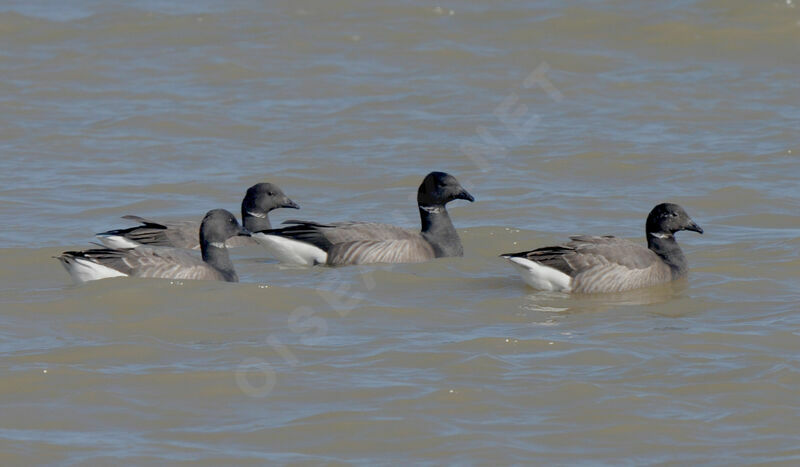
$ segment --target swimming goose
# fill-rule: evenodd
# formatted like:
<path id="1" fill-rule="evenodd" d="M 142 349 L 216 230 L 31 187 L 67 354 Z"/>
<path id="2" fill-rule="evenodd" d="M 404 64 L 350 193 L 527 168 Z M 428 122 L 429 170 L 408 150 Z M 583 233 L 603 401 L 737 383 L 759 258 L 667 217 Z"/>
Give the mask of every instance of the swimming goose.
<path id="1" fill-rule="evenodd" d="M 249 236 L 249 232 L 242 228 L 231 213 L 223 209 L 217 209 L 208 212 L 200 225 L 199 234 L 202 256 L 202 260 L 187 250 L 174 248 L 145 246 L 121 249 L 103 248 L 65 252 L 57 258 L 77 283 L 112 277 L 122 277 L 127 276 L 149 278 L 211 280 L 238 282 L 238 277 L 230 260 L 225 241 L 234 236 Z"/>
<path id="2" fill-rule="evenodd" d="M 567 244 L 541 248 L 530 251 L 500 255 L 510 261 L 520 273 L 524 281 L 532 287 L 540 290 L 583 293 L 617 292 L 664 283 L 686 275 L 689 266 L 673 235 L 680 230 L 690 230 L 703 234 L 703 229 L 698 226 L 678 204 L 664 203 L 654 207 L 647 217 L 646 226 L 647 248 L 633 242 L 611 236 L 573 236 Z"/>
<path id="3" fill-rule="evenodd" d="M 445 205 L 456 198 L 473 202 L 474 198 L 459 183 L 454 176 L 441 172 L 430 172 L 418 188 L 418 204 L 421 221 L 421 231 L 414 231 L 388 224 L 361 222 L 346 222 L 322 223 L 294 220 L 285 221 L 288 227 L 253 233 L 253 238 L 264 246 L 282 263 L 304 265 L 326 264 L 331 265 L 345 265 L 375 263 L 396 263 L 421 262 L 440 257 L 463 256 L 463 249 L 459 237 L 451 221 Z"/>
<path id="4" fill-rule="evenodd" d="M 112 230 L 96 234 L 103 244 L 110 248 L 134 248 L 142 245 L 155 246 L 162 246 L 192 249 L 199 249 L 198 232 L 200 225 L 197 221 L 179 221 L 157 222 L 133 215 L 126 215 L 121 218 L 138 222 L 143 225 L 130 228 Z M 299 209 L 298 205 L 286 196 L 279 187 L 270 183 L 258 183 L 248 189 L 241 205 L 242 221 L 245 228 L 250 231 L 258 231 L 272 228 L 267 213 L 278 208 L 288 208 Z M 225 243 L 230 247 L 235 247 L 256 244 L 253 240 L 247 237 L 232 237 Z"/>

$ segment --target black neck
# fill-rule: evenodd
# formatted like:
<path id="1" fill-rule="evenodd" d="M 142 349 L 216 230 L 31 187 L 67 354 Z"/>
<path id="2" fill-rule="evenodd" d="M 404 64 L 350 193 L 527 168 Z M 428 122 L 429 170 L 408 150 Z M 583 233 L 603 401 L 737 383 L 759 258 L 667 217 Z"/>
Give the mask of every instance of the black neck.
<path id="1" fill-rule="evenodd" d="M 221 248 L 208 242 L 202 242 L 201 247 L 202 257 L 205 262 L 221 273 L 226 281 L 231 282 L 238 282 L 238 276 L 235 271 L 233 264 L 230 259 L 227 248 Z"/>
<path id="2" fill-rule="evenodd" d="M 430 243 L 434 250 L 436 257 L 444 257 L 463 256 L 463 248 L 456 230 L 453 225 L 446 208 L 443 206 L 420 206 L 419 209 L 421 220 L 421 232 L 424 238 Z"/>
<path id="3" fill-rule="evenodd" d="M 647 235 L 648 248 L 659 256 L 671 269 L 673 278 L 677 278 L 685 275 L 688 269 L 688 264 L 682 251 L 675 239 L 673 234 L 659 233 L 654 233 L 648 232 Z"/>

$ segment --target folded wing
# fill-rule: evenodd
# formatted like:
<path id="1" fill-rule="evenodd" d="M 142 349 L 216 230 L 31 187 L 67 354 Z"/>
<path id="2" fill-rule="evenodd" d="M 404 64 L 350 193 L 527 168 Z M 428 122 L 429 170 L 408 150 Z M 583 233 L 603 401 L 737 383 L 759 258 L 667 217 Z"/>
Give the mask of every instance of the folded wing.
<path id="1" fill-rule="evenodd" d="M 389 224 L 366 222 L 357 222 L 353 221 L 326 223 L 326 224 L 308 221 L 288 220 L 282 223 L 289 226 L 282 229 L 275 229 L 298 240 L 307 241 L 321 247 L 339 243 L 363 240 L 390 240 L 411 238 L 418 233 L 396 226 Z"/>
<path id="2" fill-rule="evenodd" d="M 107 246 L 114 248 L 128 248 L 140 245 L 170 247 L 192 249 L 199 249 L 199 231 L 200 223 L 195 221 L 167 222 L 161 223 L 133 215 L 127 215 L 122 218 L 138 222 L 142 225 L 129 228 L 111 230 L 97 234 L 98 238 Z"/>

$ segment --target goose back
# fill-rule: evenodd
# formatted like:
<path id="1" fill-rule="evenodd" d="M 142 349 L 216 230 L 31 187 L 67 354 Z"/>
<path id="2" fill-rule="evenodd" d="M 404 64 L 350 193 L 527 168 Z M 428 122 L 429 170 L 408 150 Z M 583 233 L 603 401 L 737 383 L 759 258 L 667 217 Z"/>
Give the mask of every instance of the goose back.
<path id="1" fill-rule="evenodd" d="M 200 248 L 198 237 L 200 222 L 190 221 L 159 222 L 134 215 L 124 215 L 123 219 L 130 220 L 142 224 L 131 228 L 109 230 L 96 235 L 109 248 L 132 248 L 142 245 L 196 249 Z"/>
<path id="2" fill-rule="evenodd" d="M 413 238 L 416 232 L 390 224 L 369 222 L 346 221 L 342 222 L 324 223 L 296 220 L 288 220 L 282 223 L 289 226 L 279 230 L 282 235 L 299 240 L 308 242 L 327 250 L 334 244 L 367 240 L 392 240 Z"/>

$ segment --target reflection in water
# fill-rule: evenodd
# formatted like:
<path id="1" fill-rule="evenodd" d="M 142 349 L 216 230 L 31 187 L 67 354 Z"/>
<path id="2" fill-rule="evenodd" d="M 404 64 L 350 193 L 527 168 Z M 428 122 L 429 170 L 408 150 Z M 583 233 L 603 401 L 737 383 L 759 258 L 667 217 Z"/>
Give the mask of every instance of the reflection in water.
<path id="1" fill-rule="evenodd" d="M 527 295 L 525 308 L 534 311 L 561 312 L 574 313 L 606 311 L 625 306 L 641 306 L 665 303 L 684 295 L 688 287 L 688 279 L 684 277 L 672 282 L 652 287 L 641 288 L 628 291 L 602 294 L 568 294 L 556 292 L 535 292 Z"/>

